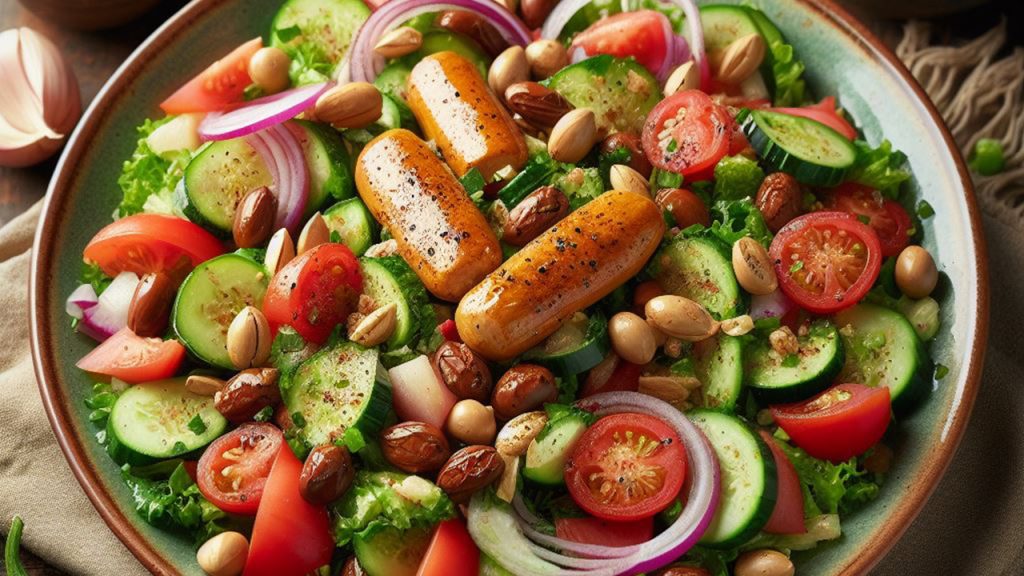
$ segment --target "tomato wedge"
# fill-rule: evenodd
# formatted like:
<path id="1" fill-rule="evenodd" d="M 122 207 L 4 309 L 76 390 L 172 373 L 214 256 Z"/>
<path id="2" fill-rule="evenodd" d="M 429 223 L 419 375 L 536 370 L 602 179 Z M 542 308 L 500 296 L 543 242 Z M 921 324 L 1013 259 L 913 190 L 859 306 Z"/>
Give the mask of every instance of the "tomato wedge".
<path id="1" fill-rule="evenodd" d="M 652 516 L 632 521 L 615 522 L 598 518 L 588 517 L 568 518 L 556 517 L 555 522 L 556 536 L 561 539 L 581 543 L 615 547 L 619 547 L 642 544 L 653 538 L 654 528 L 654 521 Z"/>
<path id="2" fill-rule="evenodd" d="M 218 239 L 201 227 L 185 219 L 157 214 L 136 214 L 116 221 L 102 228 L 92 239 L 84 250 L 83 258 L 87 261 L 96 263 L 106 275 L 113 277 L 121 272 L 130 271 L 140 276 L 153 272 L 167 272 L 173 274 L 182 270 L 186 272 L 195 266 L 209 259 L 224 253 L 224 247 Z"/>
<path id="3" fill-rule="evenodd" d="M 652 10 L 639 10 L 615 14 L 599 20 L 574 37 L 573 48 L 582 48 L 588 56 L 606 54 L 621 58 L 633 57 L 640 64 L 656 75 L 659 72 L 668 54 L 668 50 L 672 28 L 668 18 L 662 13 Z"/>
<path id="4" fill-rule="evenodd" d="M 330 562 L 335 546 L 326 507 L 312 505 L 303 499 L 299 491 L 299 480 L 302 464 L 296 457 L 286 443 L 282 443 L 266 483 L 252 533 L 251 543 L 243 576 L 301 576 L 316 570 Z"/>
<path id="5" fill-rule="evenodd" d="M 567 463 L 564 476 L 570 494 L 578 506 L 590 514 L 606 520 L 619 521 L 637 520 L 655 515 L 674 501 L 686 477 L 687 458 L 683 444 L 676 433 L 668 424 L 653 416 L 636 413 L 621 413 L 602 417 L 581 436 Z"/>
<path id="6" fill-rule="evenodd" d="M 891 419 L 890 392 L 887 387 L 869 387 L 861 384 L 848 383 L 835 386 L 809 400 L 799 403 L 771 407 L 771 413 L 775 421 L 791 438 L 794 443 L 813 457 L 834 462 L 841 462 L 864 453 L 882 438 Z"/>
<path id="7" fill-rule="evenodd" d="M 95 348 L 76 363 L 77 367 L 90 373 L 110 376 L 129 383 L 136 383 L 164 379 L 174 375 L 185 358 L 185 348 L 176 340 L 165 341 L 159 338 L 145 338 L 138 336 L 129 328 L 123 328 Z"/>
<path id="8" fill-rule="evenodd" d="M 878 236 L 883 257 L 897 256 L 910 242 L 910 232 L 913 225 L 910 217 L 904 208 L 896 201 L 883 198 L 880 193 L 866 186 L 854 183 L 845 183 L 833 190 L 823 198 L 824 205 L 831 210 L 846 212 L 857 216 L 874 230 Z"/>
<path id="9" fill-rule="evenodd" d="M 874 283 L 880 271 L 882 256 L 878 238 L 874 230 L 856 219 L 853 215 L 843 212 L 814 212 L 796 218 L 781 229 L 775 237 L 769 250 L 781 288 L 786 295 L 804 309 L 817 314 L 829 314 L 850 307 L 862 299 Z"/>
<path id="10" fill-rule="evenodd" d="M 677 93 L 659 103 L 650 113 L 644 126 L 642 137 L 643 150 L 653 165 L 660 169 L 681 174 L 689 181 L 705 180 L 712 177 L 714 168 L 718 161 L 729 152 L 733 137 L 735 123 L 725 108 L 713 102 L 707 94 L 698 90 L 686 90 Z"/>
<path id="11" fill-rule="evenodd" d="M 777 441 L 765 430 L 757 431 L 770 448 L 776 465 L 777 475 L 777 494 L 775 506 L 771 516 L 762 531 L 773 534 L 797 534 L 806 532 L 804 518 L 803 497 L 799 478 L 793 464 L 778 446 Z"/>
<path id="12" fill-rule="evenodd" d="M 197 468 L 197 484 L 203 495 L 218 508 L 231 513 L 245 515 L 256 515 L 267 479 L 284 439 L 281 431 L 273 425 L 264 423 L 248 423 L 219 438 L 206 449 L 199 461 Z"/>
<path id="13" fill-rule="evenodd" d="M 602 392 L 625 391 L 637 391 L 639 387 L 639 378 L 642 373 L 643 366 L 625 361 L 612 352 L 599 364 L 589 371 L 580 395 L 581 399 Z"/>
<path id="14" fill-rule="evenodd" d="M 835 96 L 828 96 L 817 104 L 801 107 L 794 107 L 772 108 L 773 111 L 808 118 L 819 122 L 831 128 L 849 140 L 856 139 L 857 133 L 854 127 L 838 113 Z"/>
<path id="15" fill-rule="evenodd" d="M 480 564 L 478 548 L 472 539 L 463 521 L 459 519 L 450 519 L 440 523 L 434 533 L 429 546 L 417 572 L 417 576 L 477 576 Z"/>
<path id="16" fill-rule="evenodd" d="M 324 343 L 338 324 L 343 324 L 350 313 L 354 311 L 363 287 L 363 281 L 358 262 L 351 250 L 342 244 L 329 243 L 318 246 L 292 260 L 274 276 L 264 299 L 263 310 L 274 331 L 282 325 L 291 325 L 305 340 L 320 344 Z"/>
<path id="17" fill-rule="evenodd" d="M 245 88 L 252 83 L 248 70 L 249 62 L 252 57 L 262 46 L 262 38 L 255 38 L 243 44 L 224 57 L 216 61 L 206 69 L 188 82 L 160 104 L 162 110 L 171 115 L 187 113 L 219 111 L 227 108 L 234 104 L 242 102 Z"/>

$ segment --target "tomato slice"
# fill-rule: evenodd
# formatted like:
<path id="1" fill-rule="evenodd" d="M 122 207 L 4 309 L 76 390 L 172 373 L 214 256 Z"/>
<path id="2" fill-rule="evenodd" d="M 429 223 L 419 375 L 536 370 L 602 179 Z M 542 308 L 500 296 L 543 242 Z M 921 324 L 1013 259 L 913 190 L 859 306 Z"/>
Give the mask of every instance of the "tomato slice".
<path id="1" fill-rule="evenodd" d="M 760 435 L 770 448 L 776 465 L 777 475 L 777 496 L 776 503 L 771 516 L 762 530 L 767 533 L 778 534 L 798 534 L 807 532 L 804 519 L 803 497 L 799 478 L 792 463 L 779 447 L 775 439 L 766 430 L 758 430 Z"/>
<path id="2" fill-rule="evenodd" d="M 129 383 L 138 383 L 169 378 L 175 374 L 185 358 L 185 348 L 176 340 L 165 341 L 159 338 L 146 338 L 138 336 L 129 328 L 123 328 L 102 343 L 77 362 L 76 367 L 91 373 L 110 376 Z"/>
<path id="3" fill-rule="evenodd" d="M 642 544 L 653 538 L 654 528 L 654 521 L 652 516 L 636 520 L 620 522 L 591 517 L 565 518 L 559 517 L 555 519 L 556 536 L 561 539 L 580 543 L 615 547 L 619 547 Z"/>
<path id="4" fill-rule="evenodd" d="M 274 331 L 282 325 L 291 325 L 305 340 L 320 344 L 324 343 L 337 325 L 345 322 L 349 314 L 355 310 L 364 283 L 357 260 L 351 250 L 342 244 L 326 243 L 318 246 L 292 260 L 275 275 L 265 296 L 263 310 Z"/>
<path id="5" fill-rule="evenodd" d="M 568 460 L 564 476 L 572 499 L 585 511 L 599 518 L 616 521 L 636 520 L 655 515 L 674 501 L 686 477 L 686 454 L 681 440 L 671 427 L 656 417 L 637 413 L 622 413 L 606 416 L 599 420 L 582 435 Z"/>
<path id="6" fill-rule="evenodd" d="M 856 139 L 857 133 L 854 127 L 844 118 L 838 112 L 834 96 L 828 96 L 817 104 L 801 107 L 794 107 L 772 108 L 773 111 L 808 118 L 819 122 L 831 128 L 849 140 Z"/>
<path id="7" fill-rule="evenodd" d="M 878 238 L 874 230 L 856 219 L 853 215 L 843 212 L 814 212 L 796 218 L 781 229 L 773 240 L 769 252 L 774 262 L 781 289 L 789 298 L 808 311 L 819 314 L 830 314 L 849 307 L 861 300 L 875 282 L 880 270 L 882 257 Z"/>
<path id="8" fill-rule="evenodd" d="M 633 57 L 640 64 L 656 75 L 659 72 L 668 54 L 669 36 L 672 32 L 671 24 L 665 14 L 652 10 L 638 10 L 629 12 L 624 12 L 600 19 L 573 39 L 573 48 L 582 48 L 588 56 L 606 54 L 621 58 Z"/>
<path id="9" fill-rule="evenodd" d="M 92 239 L 86 247 L 83 254 L 84 260 L 96 263 L 105 274 L 112 277 L 123 271 L 134 272 L 140 276 L 153 272 L 175 273 L 183 269 L 187 272 L 193 267 L 209 259 L 224 253 L 224 247 L 218 239 L 201 227 L 185 219 L 155 214 L 136 214 L 116 221 L 102 228 Z"/>
<path id="10" fill-rule="evenodd" d="M 206 69 L 188 82 L 160 104 L 162 110 L 171 115 L 187 113 L 208 112 L 222 110 L 234 104 L 242 102 L 245 88 L 252 83 L 248 70 L 249 62 L 252 57 L 262 46 L 262 38 L 255 38 L 234 49 L 231 53 L 213 63 Z"/>
<path id="11" fill-rule="evenodd" d="M 197 484 L 203 495 L 220 509 L 231 513 L 245 515 L 256 515 L 267 479 L 284 439 L 281 431 L 273 425 L 265 423 L 248 423 L 219 438 L 206 449 L 197 465 Z"/>
<path id="12" fill-rule="evenodd" d="M 299 491 L 299 480 L 302 464 L 296 457 L 286 443 L 282 443 L 266 483 L 252 533 L 251 543 L 243 576 L 302 576 L 330 563 L 335 546 L 326 507 L 313 505 L 304 500 Z"/>
<path id="13" fill-rule="evenodd" d="M 479 551 L 468 531 L 464 522 L 459 519 L 450 519 L 440 523 L 434 533 L 429 546 L 417 572 L 417 576 L 477 576 L 480 566 Z"/>
<path id="14" fill-rule="evenodd" d="M 904 208 L 896 201 L 883 198 L 879 192 L 868 187 L 855 183 L 846 183 L 834 189 L 824 199 L 824 205 L 831 210 L 846 212 L 867 220 L 867 224 L 874 230 L 878 236 L 883 257 L 897 256 L 910 242 L 910 232 L 913 225 L 910 217 Z"/>
<path id="15" fill-rule="evenodd" d="M 686 90 L 677 93 L 659 103 L 650 113 L 643 129 L 642 140 L 644 151 L 651 163 L 657 168 L 681 174 L 691 181 L 708 179 L 713 176 L 714 165 L 729 151 L 733 138 L 735 123 L 725 108 L 713 102 L 708 95 L 698 90 Z"/>
<path id="16" fill-rule="evenodd" d="M 864 453 L 881 439 L 888 426 L 891 414 L 889 389 L 885 387 L 871 387 L 860 384 L 848 383 L 835 386 L 809 400 L 799 403 L 770 407 L 774 420 L 791 438 L 794 443 L 813 457 L 834 462 L 841 462 Z"/>
<path id="17" fill-rule="evenodd" d="M 643 366 L 625 361 L 615 354 L 611 352 L 602 362 L 590 370 L 585 381 L 580 397 L 585 398 L 601 392 L 637 391 L 639 387 L 639 378 L 642 374 Z"/>

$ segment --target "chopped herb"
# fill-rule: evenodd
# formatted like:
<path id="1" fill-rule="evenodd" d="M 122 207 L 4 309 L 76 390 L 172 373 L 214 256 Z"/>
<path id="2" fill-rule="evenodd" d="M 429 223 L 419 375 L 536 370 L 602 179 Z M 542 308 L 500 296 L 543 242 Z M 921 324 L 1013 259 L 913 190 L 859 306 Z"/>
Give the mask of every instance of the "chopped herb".
<path id="1" fill-rule="evenodd" d="M 789 271 L 791 274 L 799 271 L 803 269 L 804 265 L 804 261 L 799 260 L 790 266 Z"/>
<path id="2" fill-rule="evenodd" d="M 678 143 L 674 138 L 672 139 L 671 139 L 666 147 L 666 151 L 671 152 L 675 152 L 678 148 Z"/>
<path id="3" fill-rule="evenodd" d="M 941 363 L 937 363 L 935 367 L 935 379 L 940 380 L 944 379 L 949 373 L 949 368 Z"/>
<path id="4" fill-rule="evenodd" d="M 306 421 L 304 417 L 301 412 L 296 411 L 291 414 L 291 418 L 293 425 L 297 428 L 304 428 L 306 425 Z"/>
<path id="5" fill-rule="evenodd" d="M 652 181 L 655 188 L 678 188 L 682 186 L 684 179 L 682 175 L 675 173 L 658 169 L 655 169 L 652 174 Z"/>
<path id="6" fill-rule="evenodd" d="M 342 243 L 342 238 L 340 232 L 336 230 L 331 230 L 330 235 L 330 243 Z"/>
<path id="7" fill-rule="evenodd" d="M 856 217 L 858 221 L 859 221 L 863 224 L 868 225 L 870 225 L 871 219 L 869 216 L 858 214 Z"/>
<path id="8" fill-rule="evenodd" d="M 970 168 L 975 172 L 985 176 L 992 176 L 1002 171 L 1005 166 L 1004 150 L 1000 141 L 988 138 L 983 138 L 976 143 L 970 155 L 969 162 Z"/>
<path id="9" fill-rule="evenodd" d="M 773 331 L 781 326 L 780 318 L 776 317 L 766 317 L 755 320 L 754 325 L 756 330 L 761 331 Z"/>
<path id="10" fill-rule="evenodd" d="M 196 414 L 187 424 L 188 428 L 196 435 L 200 435 L 206 432 L 207 428 L 206 424 L 203 420 L 200 414 Z"/>
<path id="11" fill-rule="evenodd" d="M 287 43 L 300 35 L 301 35 L 301 29 L 296 25 L 294 25 L 289 27 L 276 29 L 274 32 L 278 39 L 283 43 Z"/>
<path id="12" fill-rule="evenodd" d="M 472 195 L 482 190 L 486 184 L 485 179 L 477 168 L 472 168 L 472 169 L 461 178 L 460 177 L 460 182 L 468 194 Z"/>
<path id="13" fill-rule="evenodd" d="M 179 454 L 187 452 L 187 446 L 181 441 L 176 441 L 172 448 L 172 452 L 175 454 Z"/>
<path id="14" fill-rule="evenodd" d="M 258 411 L 254 416 L 254 420 L 257 422 L 266 422 L 270 421 L 273 416 L 274 412 L 273 408 L 271 406 L 267 406 Z"/>
<path id="15" fill-rule="evenodd" d="M 798 366 L 800 362 L 800 357 L 796 354 L 789 354 L 781 361 L 781 366 L 791 368 Z"/>
<path id="16" fill-rule="evenodd" d="M 925 200 L 922 200 L 917 203 L 916 212 L 919 218 L 926 219 L 934 216 L 935 212 L 933 208 L 930 203 Z"/>
<path id="17" fill-rule="evenodd" d="M 341 440 L 340 444 L 346 446 L 351 453 L 356 453 L 363 449 L 367 444 L 367 442 L 360 430 L 354 427 L 346 429 L 346 430 Z"/>

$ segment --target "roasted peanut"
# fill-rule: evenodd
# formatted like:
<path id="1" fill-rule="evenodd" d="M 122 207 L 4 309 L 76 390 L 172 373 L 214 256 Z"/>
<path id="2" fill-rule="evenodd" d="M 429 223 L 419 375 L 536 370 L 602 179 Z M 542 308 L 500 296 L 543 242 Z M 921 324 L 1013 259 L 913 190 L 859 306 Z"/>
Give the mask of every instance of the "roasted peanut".
<path id="1" fill-rule="evenodd" d="M 795 568 L 791 560 L 783 553 L 768 549 L 764 549 L 746 552 L 738 558 L 734 567 L 734 576 L 794 576 Z"/>
<path id="2" fill-rule="evenodd" d="M 687 61 L 674 69 L 666 81 L 664 92 L 666 97 L 685 90 L 700 89 L 700 73 L 698 68 L 693 61 Z"/>
<path id="3" fill-rule="evenodd" d="M 533 76 L 538 79 L 545 79 L 551 76 L 569 64 L 569 58 L 566 48 L 556 40 L 541 39 L 531 42 L 525 49 L 526 58 L 530 66 L 530 70 Z"/>
<path id="4" fill-rule="evenodd" d="M 331 445 L 324 445 L 314 448 L 307 457 L 300 474 L 299 483 L 299 493 L 308 502 L 315 505 L 325 505 L 342 497 L 348 490 L 354 481 L 355 471 L 350 454 L 347 448 Z"/>
<path id="5" fill-rule="evenodd" d="M 366 347 L 376 346 L 388 340 L 394 332 L 397 321 L 397 305 L 393 302 L 374 310 L 360 319 L 349 332 L 349 339 Z"/>
<path id="6" fill-rule="evenodd" d="M 282 91 L 290 85 L 289 70 L 291 59 L 284 51 L 276 47 L 262 47 L 250 59 L 248 66 L 248 73 L 253 82 L 269 95 Z"/>
<path id="7" fill-rule="evenodd" d="M 421 32 L 414 28 L 406 26 L 402 26 L 383 34 L 375 45 L 373 50 L 378 54 L 386 58 L 400 58 L 418 50 L 422 46 L 423 37 Z"/>
<path id="8" fill-rule="evenodd" d="M 747 314 L 721 321 L 721 330 L 728 335 L 736 337 L 744 335 L 752 331 L 754 327 L 754 322 L 751 316 Z"/>
<path id="9" fill-rule="evenodd" d="M 440 429 L 430 424 L 422 422 L 407 421 L 387 428 L 381 434 L 381 450 L 386 460 L 399 469 L 414 474 L 437 471 L 447 461 L 451 454 L 449 443 Z"/>
<path id="10" fill-rule="evenodd" d="M 227 419 L 236 425 L 253 419 L 255 415 L 265 408 L 277 405 L 281 400 L 280 391 L 278 385 L 279 371 L 275 368 L 250 368 L 240 372 L 228 380 L 224 388 L 214 394 L 214 401 L 216 409 Z"/>
<path id="11" fill-rule="evenodd" d="M 209 576 L 237 576 L 242 573 L 246 563 L 249 547 L 249 543 L 245 536 L 240 533 L 228 531 L 220 533 L 206 541 L 197 551 L 197 562 L 201 569 Z"/>
<path id="12" fill-rule="evenodd" d="M 452 455 L 444 465 L 438 475 L 436 484 L 456 503 L 465 503 L 477 491 L 491 484 L 500 478 L 504 470 L 504 462 L 496 449 L 490 446 L 472 445 L 461 449 Z"/>
<path id="13" fill-rule="evenodd" d="M 320 121 L 328 123 L 338 128 L 362 128 L 374 122 L 380 118 L 383 106 L 383 98 L 377 88 L 371 84 L 364 82 L 350 82 L 330 89 L 320 96 L 317 101 L 314 110 L 315 116 Z"/>
<path id="14" fill-rule="evenodd" d="M 938 279 L 938 272 L 934 260 L 929 252 L 921 246 L 912 245 L 905 248 L 898 256 L 895 268 L 895 279 L 898 287 L 908 298 L 919 299 L 929 296 L 936 286 Z"/>
<path id="15" fill-rule="evenodd" d="M 662 211 L 670 213 L 678 228 L 684 229 L 695 224 L 700 224 L 706 226 L 710 225 L 710 213 L 704 202 L 695 194 L 689 190 L 676 188 L 664 188 L 659 190 L 655 198 L 656 203 Z"/>
<path id="16" fill-rule="evenodd" d="M 777 232 L 790 221 L 801 214 L 802 196 L 799 184 L 793 176 L 782 172 L 775 172 L 767 176 L 762 182 L 757 193 L 755 203 L 762 214 L 768 227 L 773 233 Z"/>
<path id="17" fill-rule="evenodd" d="M 763 61 L 766 51 L 766 45 L 764 39 L 760 34 L 754 33 L 740 38 L 732 42 L 726 49 L 717 70 L 717 79 L 725 84 L 734 85 L 739 85 L 758 69 Z"/>
<path id="18" fill-rule="evenodd" d="M 505 421 L 509 420 L 525 412 L 535 410 L 547 403 L 553 402 L 557 399 L 558 393 L 554 375 L 550 370 L 541 366 L 530 364 L 520 364 L 510 368 L 498 381 L 491 396 L 491 404 L 498 419 Z"/>
<path id="19" fill-rule="evenodd" d="M 190 392 L 202 396 L 208 396 L 212 397 L 226 386 L 226 381 L 214 377 L 201 374 L 192 374 L 187 377 L 185 387 Z"/>
<path id="20" fill-rule="evenodd" d="M 587 155 L 597 140 L 598 135 L 595 115 L 592 110 L 585 108 L 578 108 L 564 115 L 553 127 L 547 144 L 548 150 L 552 157 L 560 162 L 575 163 Z"/>
<path id="21" fill-rule="evenodd" d="M 626 163 L 629 167 L 633 169 L 646 179 L 650 178 L 653 169 L 644 152 L 643 152 L 640 140 L 636 135 L 624 132 L 617 132 L 604 139 L 601 145 L 601 152 L 605 155 L 609 155 L 614 153 L 621 148 L 627 149 L 629 155 L 629 159 Z"/>
<path id="22" fill-rule="evenodd" d="M 530 444 L 548 422 L 547 414 L 543 411 L 533 411 L 521 414 L 506 423 L 498 433 L 495 442 L 495 446 L 499 453 L 509 456 L 519 456 L 525 454 Z"/>
<path id="23" fill-rule="evenodd" d="M 766 250 L 760 243 L 750 237 L 742 237 L 733 244 L 731 258 L 733 267 L 738 283 L 748 292 L 755 295 L 769 295 L 777 289 L 778 283 L 773 263 Z"/>
<path id="24" fill-rule="evenodd" d="M 509 213 L 502 238 L 504 242 L 514 246 L 524 246 L 567 215 L 571 208 L 567 197 L 558 189 L 552 186 L 542 186 L 530 194 Z"/>
<path id="25" fill-rule="evenodd" d="M 637 171 L 627 165 L 619 164 L 611 166 L 609 174 L 612 189 L 628 191 L 641 194 L 646 196 L 650 196 L 650 186 L 648 180 Z"/>
<path id="26" fill-rule="evenodd" d="M 276 273 L 295 257 L 295 246 L 290 234 L 286 228 L 280 228 L 269 240 L 264 261 L 264 264 L 272 276 Z"/>
<path id="27" fill-rule="evenodd" d="M 520 46 L 511 46 L 498 55 L 492 63 L 488 73 L 488 84 L 492 91 L 500 98 L 504 96 L 507 90 L 511 85 L 529 80 L 529 64 L 526 58 L 524 49 Z"/>
<path id="28" fill-rule="evenodd" d="M 446 341 L 437 350 L 434 355 L 434 363 L 442 380 L 451 392 L 461 399 L 473 399 L 484 403 L 490 398 L 492 385 L 491 373 L 485 361 L 471 350 L 468 346 L 460 342 Z"/>
<path id="29" fill-rule="evenodd" d="M 129 306 L 127 321 L 127 325 L 136 335 L 144 337 L 162 337 L 167 328 L 168 322 L 177 287 L 171 276 L 167 273 L 159 272 L 145 274 L 137 285 Z"/>
<path id="30" fill-rule="evenodd" d="M 232 230 L 232 234 L 235 244 L 241 248 L 251 248 L 260 246 L 272 235 L 278 205 L 276 196 L 266 187 L 262 186 L 250 192 L 243 198 L 236 210 Z"/>
<path id="31" fill-rule="evenodd" d="M 269 357 L 272 340 L 269 323 L 261 310 L 252 306 L 247 306 L 239 312 L 229 326 L 226 337 L 226 345 L 230 360 L 236 368 L 243 369 L 264 364 Z"/>
<path id="32" fill-rule="evenodd" d="M 330 242 L 330 230 L 321 214 L 317 211 L 307 222 L 301 231 L 295 246 L 296 248 L 296 255 L 300 255 L 322 244 Z"/>
<path id="33" fill-rule="evenodd" d="M 645 309 L 646 317 L 653 327 L 672 337 L 691 342 L 699 341 L 714 335 L 720 326 L 710 315 L 704 307 L 697 303 L 684 297 L 673 295 L 662 295 L 654 298 L 647 302 Z"/>
<path id="34" fill-rule="evenodd" d="M 652 360 L 657 349 L 655 338 L 653 330 L 644 319 L 631 312 L 619 312 L 608 321 L 608 332 L 613 349 L 622 359 L 635 364 L 646 364 Z"/>
<path id="35" fill-rule="evenodd" d="M 477 400 L 465 399 L 458 402 L 454 405 L 448 415 L 446 422 L 446 429 L 452 437 L 467 444 L 489 444 L 494 440 L 496 429 L 496 424 L 492 407 L 484 405 Z"/>

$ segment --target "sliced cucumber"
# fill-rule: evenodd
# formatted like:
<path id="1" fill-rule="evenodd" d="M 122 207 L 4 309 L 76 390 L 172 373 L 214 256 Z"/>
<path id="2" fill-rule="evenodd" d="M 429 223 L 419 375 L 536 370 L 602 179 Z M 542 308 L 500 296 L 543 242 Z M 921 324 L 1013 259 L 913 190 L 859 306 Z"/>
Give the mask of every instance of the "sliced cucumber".
<path id="1" fill-rule="evenodd" d="M 185 378 L 177 378 L 133 385 L 121 393 L 111 410 L 107 427 L 108 444 L 107 449 L 113 459 L 120 464 L 144 465 L 157 460 L 177 457 L 200 449 L 218 437 L 226 430 L 228 423 L 215 407 L 212 397 L 194 394 L 185 389 Z"/>
<path id="2" fill-rule="evenodd" d="M 740 338 L 720 333 L 715 337 L 694 344 L 693 357 L 696 376 L 702 382 L 702 406 L 711 409 L 732 411 L 735 407 L 742 389 L 743 377 L 743 346 Z"/>
<path id="3" fill-rule="evenodd" d="M 370 10 L 362 0 L 288 0 L 277 12 L 271 25 L 270 42 L 272 46 L 280 47 L 293 57 L 293 64 L 290 71 L 293 83 L 298 84 L 318 82 L 332 76 L 335 67 L 342 61 L 357 31 L 370 14 Z M 295 54 L 303 53 L 306 66 L 299 66 Z"/>
<path id="4" fill-rule="evenodd" d="M 663 98 L 659 83 L 645 68 L 632 59 L 621 59 L 606 55 L 599 55 L 566 67 L 546 81 L 547 86 L 562 95 L 577 108 L 590 108 L 595 113 L 599 129 L 609 133 L 622 131 L 640 134 L 649 111 Z"/>
<path id="5" fill-rule="evenodd" d="M 773 512 L 777 496 L 777 482 L 775 462 L 770 449 L 749 425 L 735 417 L 724 413 L 701 409 L 689 412 L 688 416 L 707 438 L 718 457 L 721 473 L 721 493 L 718 508 L 700 543 L 714 548 L 730 548 L 744 543 L 758 533 L 765 525 Z"/>
<path id="6" fill-rule="evenodd" d="M 700 19 L 704 34 L 705 50 L 710 54 L 722 52 L 733 42 L 743 37 L 753 34 L 760 34 L 761 32 L 755 21 L 747 10 L 741 5 L 712 4 L 700 6 Z"/>
<path id="7" fill-rule="evenodd" d="M 189 351 L 199 359 L 211 365 L 227 369 L 234 369 L 227 351 L 226 336 L 228 327 L 239 311 L 248 306 L 261 307 L 268 284 L 268 274 L 263 266 L 250 258 L 237 254 L 226 254 L 204 262 L 194 269 L 181 285 L 175 301 L 172 316 L 174 330 Z"/>
<path id="8" fill-rule="evenodd" d="M 379 351 L 375 348 L 364 348 L 352 342 L 340 342 L 321 350 L 300 365 L 287 383 L 282 395 L 290 415 L 299 412 L 306 422 L 299 432 L 310 445 L 315 446 L 339 440 L 352 428 L 367 438 L 373 437 L 383 425 L 391 405 L 391 389 L 387 374 L 379 360 Z"/>
<path id="9" fill-rule="evenodd" d="M 581 414 L 571 413 L 550 422 L 530 444 L 527 450 L 523 476 L 535 482 L 548 485 L 561 485 L 564 481 L 564 471 L 566 462 L 577 442 L 586 430 L 588 426 L 586 419 Z"/>
<path id="10" fill-rule="evenodd" d="M 765 162 L 777 170 L 791 174 L 800 182 L 816 186 L 835 186 L 842 182 L 856 160 L 857 152 L 852 142 L 831 128 L 814 120 L 766 110 L 744 110 L 737 118 L 752 147 Z"/>
<path id="11" fill-rule="evenodd" d="M 884 307 L 868 304 L 860 304 L 836 314 L 834 320 L 838 326 L 846 351 L 846 362 L 840 374 L 843 381 L 862 383 L 869 386 L 886 386 L 890 389 L 891 399 L 894 409 L 904 411 L 914 407 L 930 390 L 934 366 L 924 344 L 910 323 L 902 314 Z"/>
<path id="12" fill-rule="evenodd" d="M 844 346 L 835 325 L 827 320 L 818 320 L 812 324 L 807 335 L 797 337 L 800 347 L 798 353 L 785 357 L 774 351 L 767 338 L 760 338 L 747 349 L 746 366 L 748 383 L 757 400 L 767 404 L 799 401 L 810 397 L 830 386 L 844 364 Z"/>
<path id="13" fill-rule="evenodd" d="M 339 200 L 351 198 L 355 193 L 352 174 L 350 168 L 351 160 L 339 133 L 325 125 L 299 120 L 288 124 L 289 128 L 299 141 L 303 149 L 310 175 L 309 192 L 305 216 L 308 217 L 321 208 L 329 197 Z"/>
<path id="14" fill-rule="evenodd" d="M 415 63 L 428 55 L 446 51 L 452 51 L 462 56 L 474 64 L 483 77 L 487 76 L 490 60 L 477 44 L 465 37 L 448 32 L 438 31 L 434 31 L 424 34 L 421 48 L 410 57 L 405 58 L 407 62 Z"/>
<path id="15" fill-rule="evenodd" d="M 415 526 L 402 530 L 389 526 L 379 528 L 372 528 L 355 536 L 353 540 L 353 548 L 360 566 L 368 576 L 416 576 L 422 559 L 430 544 L 434 526 Z"/>
<path id="16" fill-rule="evenodd" d="M 396 328 L 386 344 L 388 350 L 394 350 L 412 342 L 417 335 L 433 328 L 432 308 L 425 288 L 415 273 L 399 255 L 380 258 L 361 258 L 361 266 L 364 282 L 364 293 L 372 298 L 378 307 L 392 303 L 397 305 Z"/>
<path id="17" fill-rule="evenodd" d="M 248 193 L 257 188 L 273 184 L 271 173 L 257 151 L 242 138 L 214 142 L 201 150 L 187 165 L 183 181 L 184 191 L 184 201 L 183 212 L 189 219 L 222 235 L 230 235 L 237 206 Z"/>
<path id="18" fill-rule="evenodd" d="M 546 366 L 557 374 L 564 375 L 578 374 L 591 369 L 602 361 L 608 352 L 610 345 L 607 329 L 607 321 L 603 314 L 595 313 L 589 318 L 584 314 L 578 313 L 545 340 L 543 344 L 525 353 L 524 359 Z"/>
<path id="19" fill-rule="evenodd" d="M 667 293 L 686 297 L 701 304 L 713 315 L 720 319 L 730 318 L 740 314 L 745 307 L 730 259 L 721 245 L 714 240 L 703 238 L 687 238 L 680 235 L 668 245 L 660 249 L 653 259 L 649 271 Z"/>
<path id="20" fill-rule="evenodd" d="M 374 81 L 374 85 L 384 94 L 405 101 L 407 97 L 407 83 L 408 77 L 411 71 L 411 65 L 401 60 L 396 60 L 389 63 L 381 72 Z"/>
<path id="21" fill-rule="evenodd" d="M 325 211 L 323 217 L 328 228 L 332 233 L 337 232 L 340 237 L 340 241 L 350 249 L 355 255 L 360 256 L 372 245 L 380 227 L 360 198 L 356 197 L 336 203 Z"/>

